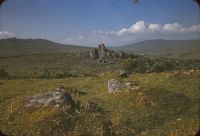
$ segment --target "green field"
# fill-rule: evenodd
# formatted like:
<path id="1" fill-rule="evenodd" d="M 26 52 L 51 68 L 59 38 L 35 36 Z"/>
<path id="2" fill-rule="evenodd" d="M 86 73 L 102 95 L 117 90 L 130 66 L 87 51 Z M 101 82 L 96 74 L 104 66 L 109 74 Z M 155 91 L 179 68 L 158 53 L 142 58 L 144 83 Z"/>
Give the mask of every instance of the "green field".
<path id="1" fill-rule="evenodd" d="M 193 134 L 197 131 L 199 123 L 199 98 L 200 78 L 196 76 L 188 76 L 178 77 L 171 75 L 169 78 L 168 73 L 156 74 L 137 74 L 123 80 L 137 81 L 141 88 L 141 89 L 137 91 L 114 94 L 108 94 L 107 89 L 107 80 L 116 76 L 114 75 L 116 74 L 110 73 L 103 77 L 99 77 L 73 78 L 41 80 L 42 79 L 22 80 L 1 80 L 0 83 L 1 88 L 0 127 L 3 132 L 10 135 L 81 135 L 122 135 L 126 136 L 131 135 L 168 135 L 172 134 L 185 135 Z M 70 113 L 74 117 L 70 119 L 65 110 L 53 108 L 25 109 L 23 104 L 29 96 L 50 90 L 58 85 L 63 85 L 67 88 L 75 88 L 80 91 L 86 93 L 83 95 L 75 95 L 72 93 L 73 98 L 83 105 L 87 105 L 87 103 L 92 102 L 96 103 L 98 105 L 93 109 L 88 109 L 84 106 L 78 109 L 80 111 Z M 60 123 L 55 124 L 56 121 Z"/>
<path id="2" fill-rule="evenodd" d="M 89 58 L 87 50 L 81 53 L 73 52 L 47 52 L 42 49 L 32 54 L 24 54 L 23 51 L 11 54 L 5 52 L 9 50 L 4 50 L 5 54 L 0 59 L 0 126 L 0 130 L 7 135 L 16 136 L 146 136 L 192 136 L 198 131 L 199 127 L 200 74 L 199 67 L 199 59 L 195 57 L 193 61 L 190 57 L 179 60 L 179 59 L 160 58 L 158 57 L 130 55 L 125 59 L 115 63 L 100 63 Z M 76 104 L 73 108 L 66 109 L 65 107 L 45 107 L 29 108 L 25 107 L 28 98 L 34 95 L 50 91 L 60 85 L 64 86 L 66 91 L 71 95 Z M 109 94 L 107 88 L 107 81 L 114 78 L 121 80 L 125 82 L 136 82 L 141 88 L 136 91 L 124 90 L 124 92 Z M 164 61 L 169 62 L 176 62 L 177 66 L 172 69 L 164 69 L 158 72 L 145 72 L 142 67 L 151 67 L 150 63 L 161 64 L 162 61 L 164 67 L 171 63 L 164 63 Z M 131 65 L 132 70 L 127 78 L 120 78 L 117 71 L 126 66 L 129 70 Z M 193 72 L 190 68 L 194 68 Z"/>

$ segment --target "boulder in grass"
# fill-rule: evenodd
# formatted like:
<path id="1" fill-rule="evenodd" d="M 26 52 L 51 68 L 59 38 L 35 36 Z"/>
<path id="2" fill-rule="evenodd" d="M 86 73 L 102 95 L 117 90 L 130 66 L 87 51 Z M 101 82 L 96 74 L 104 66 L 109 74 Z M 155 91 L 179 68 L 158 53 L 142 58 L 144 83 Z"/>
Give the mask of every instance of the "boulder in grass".
<path id="1" fill-rule="evenodd" d="M 70 94 L 67 93 L 63 86 L 57 88 L 56 89 L 49 92 L 39 94 L 29 97 L 25 106 L 28 107 L 45 107 L 49 106 L 58 107 L 65 105 L 63 106 L 67 106 L 71 107 L 75 105 L 75 103 Z"/>
<path id="2" fill-rule="evenodd" d="M 112 79 L 108 81 L 108 92 L 110 93 L 114 93 L 121 92 L 125 89 L 132 90 L 137 90 L 141 88 L 137 85 L 136 84 L 135 82 L 125 82 L 125 83 L 120 81 L 116 79 Z"/>
<path id="3" fill-rule="evenodd" d="M 126 84 L 119 81 L 115 79 L 112 79 L 108 81 L 108 92 L 111 93 L 119 92 L 126 88 Z"/>

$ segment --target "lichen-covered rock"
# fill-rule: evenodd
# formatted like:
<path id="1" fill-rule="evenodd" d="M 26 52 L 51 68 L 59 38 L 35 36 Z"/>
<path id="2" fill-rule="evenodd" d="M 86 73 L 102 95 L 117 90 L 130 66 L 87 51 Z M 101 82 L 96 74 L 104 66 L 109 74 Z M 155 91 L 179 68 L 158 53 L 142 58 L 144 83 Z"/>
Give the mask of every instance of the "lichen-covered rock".
<path id="1" fill-rule="evenodd" d="M 116 54 L 119 58 L 122 58 L 126 56 L 126 54 L 122 51 L 117 51 Z"/>
<path id="2" fill-rule="evenodd" d="M 46 107 L 48 106 L 59 107 L 63 105 L 67 105 L 70 106 L 70 107 L 75 105 L 75 103 L 70 94 L 69 94 L 63 89 L 65 88 L 61 86 L 50 92 L 40 94 L 32 96 L 33 97 L 29 97 L 25 106 L 28 107 Z"/>
<path id="3" fill-rule="evenodd" d="M 123 91 L 124 89 L 133 90 L 137 90 L 141 88 L 137 85 L 136 84 L 135 82 L 125 82 L 125 83 L 120 81 L 116 79 L 112 79 L 108 81 L 108 92 L 110 93 L 114 93 Z"/>
<path id="4" fill-rule="evenodd" d="M 119 81 L 115 79 L 112 79 L 108 81 L 108 92 L 111 93 L 119 92 L 126 88 L 126 84 Z"/>
<path id="5" fill-rule="evenodd" d="M 98 47 L 99 59 L 100 62 L 104 62 L 106 60 L 107 56 L 107 52 L 108 52 L 110 51 L 106 49 L 104 44 L 100 44 Z"/>
<path id="6" fill-rule="evenodd" d="M 97 48 L 93 48 L 90 52 L 90 58 L 93 59 L 98 59 L 99 57 L 98 49 Z"/>

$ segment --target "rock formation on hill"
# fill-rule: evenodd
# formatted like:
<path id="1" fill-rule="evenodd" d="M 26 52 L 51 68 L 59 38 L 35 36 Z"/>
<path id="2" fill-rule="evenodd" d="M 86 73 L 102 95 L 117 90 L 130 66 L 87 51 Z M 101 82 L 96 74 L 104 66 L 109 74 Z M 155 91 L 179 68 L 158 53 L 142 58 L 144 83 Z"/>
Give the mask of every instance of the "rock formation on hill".
<path id="1" fill-rule="evenodd" d="M 105 45 L 103 43 L 99 45 L 98 44 L 98 48 L 93 48 L 90 52 L 90 58 L 93 59 L 98 60 L 100 62 L 115 62 L 120 60 L 126 57 L 127 56 L 126 53 L 125 53 L 122 51 L 115 51 L 106 49 Z"/>

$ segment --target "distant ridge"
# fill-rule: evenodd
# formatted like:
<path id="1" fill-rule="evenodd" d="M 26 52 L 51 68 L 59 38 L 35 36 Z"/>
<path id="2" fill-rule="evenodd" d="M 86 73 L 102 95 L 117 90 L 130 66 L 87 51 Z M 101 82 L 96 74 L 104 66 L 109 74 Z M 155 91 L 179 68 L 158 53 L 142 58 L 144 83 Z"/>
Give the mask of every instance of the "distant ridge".
<path id="1" fill-rule="evenodd" d="M 200 54 L 200 41 L 199 39 L 191 40 L 169 40 L 158 39 L 154 40 L 148 40 L 132 44 L 127 45 L 114 48 L 116 50 L 123 50 L 123 51 L 135 53 L 140 54 L 160 55 L 178 55 L 191 53 L 195 52 L 199 52 Z"/>
<path id="2" fill-rule="evenodd" d="M 78 52 L 87 51 L 91 49 L 88 47 L 78 46 L 72 45 L 68 45 L 56 43 L 48 40 L 42 39 L 23 39 L 13 38 L 10 38 L 6 39 L 0 39 L 0 55 L 1 57 L 12 56 L 23 55 L 36 54 L 47 53 L 66 52 Z"/>

